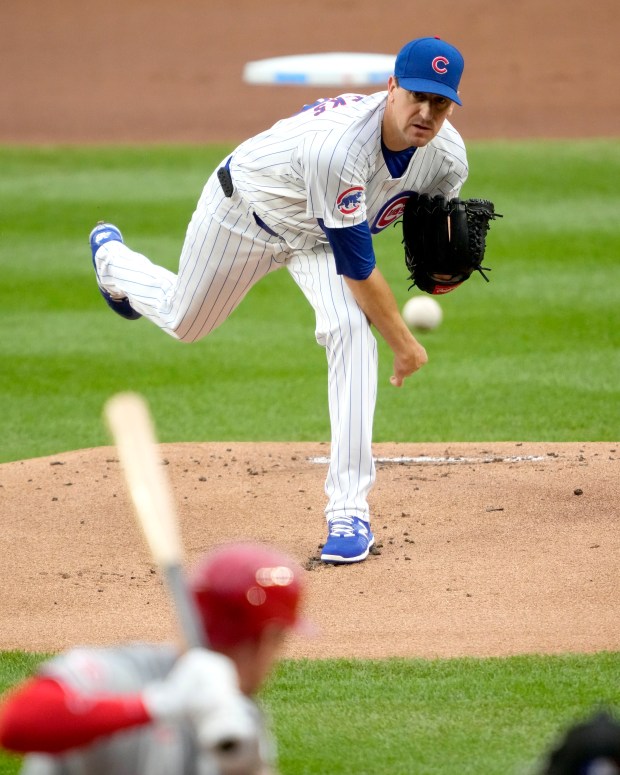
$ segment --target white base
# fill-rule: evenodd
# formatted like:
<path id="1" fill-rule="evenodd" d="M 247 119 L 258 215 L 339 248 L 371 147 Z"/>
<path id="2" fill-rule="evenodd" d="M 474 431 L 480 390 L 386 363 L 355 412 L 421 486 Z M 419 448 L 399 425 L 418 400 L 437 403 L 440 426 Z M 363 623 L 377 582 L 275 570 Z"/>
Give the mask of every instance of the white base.
<path id="1" fill-rule="evenodd" d="M 364 53 L 331 52 L 277 57 L 249 62 L 244 66 L 243 79 L 246 83 L 255 84 L 290 85 L 304 86 L 309 85 L 338 85 L 363 86 L 376 85 L 380 87 L 386 86 L 388 78 L 394 72 L 395 55 Z"/>

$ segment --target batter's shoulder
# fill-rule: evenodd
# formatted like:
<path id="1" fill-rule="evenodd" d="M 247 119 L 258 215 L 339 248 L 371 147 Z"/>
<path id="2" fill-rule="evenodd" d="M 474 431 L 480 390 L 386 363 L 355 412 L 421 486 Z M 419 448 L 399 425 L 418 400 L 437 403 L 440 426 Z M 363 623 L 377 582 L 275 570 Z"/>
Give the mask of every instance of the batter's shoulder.
<path id="1" fill-rule="evenodd" d="M 54 657 L 42 665 L 39 671 L 40 675 L 55 678 L 85 693 L 106 690 L 125 691 L 138 688 L 148 681 L 164 677 L 171 668 L 178 655 L 175 647 L 167 644 L 133 643 L 114 647 L 75 647 Z"/>

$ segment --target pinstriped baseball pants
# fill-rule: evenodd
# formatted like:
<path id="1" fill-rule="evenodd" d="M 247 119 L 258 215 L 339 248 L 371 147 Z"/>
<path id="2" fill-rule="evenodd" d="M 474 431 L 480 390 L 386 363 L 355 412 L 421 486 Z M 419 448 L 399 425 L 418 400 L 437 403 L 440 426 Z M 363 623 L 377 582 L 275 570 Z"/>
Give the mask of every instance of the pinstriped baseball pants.
<path id="1" fill-rule="evenodd" d="M 271 235 L 258 225 L 249 206 L 234 192 L 231 198 L 225 198 L 216 176 L 212 175 L 205 187 L 188 227 L 180 258 L 178 274 L 156 265 L 143 255 L 118 242 L 108 242 L 97 251 L 96 262 L 100 283 L 110 294 L 127 298 L 134 309 L 170 335 L 184 342 L 193 342 L 207 335 L 227 319 L 255 283 L 271 271 L 285 266 L 316 312 L 316 341 L 325 348 L 328 367 L 328 394 L 331 431 L 331 456 L 325 486 L 328 502 L 325 512 L 327 519 L 337 516 L 356 516 L 369 521 L 368 494 L 376 478 L 372 451 L 372 430 L 377 388 L 377 344 L 368 321 L 345 283 L 336 271 L 334 260 L 327 245 L 316 244 L 312 249 L 292 250 L 279 238 Z"/>

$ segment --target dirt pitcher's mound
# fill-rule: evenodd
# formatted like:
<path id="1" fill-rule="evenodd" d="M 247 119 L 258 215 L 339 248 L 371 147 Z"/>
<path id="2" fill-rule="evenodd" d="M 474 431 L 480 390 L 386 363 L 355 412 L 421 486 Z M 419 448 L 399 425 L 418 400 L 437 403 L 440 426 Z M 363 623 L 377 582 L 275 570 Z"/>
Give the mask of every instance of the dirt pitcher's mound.
<path id="1" fill-rule="evenodd" d="M 620 450 L 610 443 L 376 444 L 378 478 L 371 500 L 377 549 L 365 562 L 348 567 L 325 566 L 316 560 L 325 533 L 323 484 L 329 445 L 294 443 L 184 443 L 160 447 L 175 490 L 189 565 L 203 551 L 222 541 L 247 538 L 271 542 L 292 553 L 306 567 L 309 590 L 307 614 L 318 630 L 313 638 L 292 637 L 287 655 L 296 657 L 479 656 L 524 653 L 591 652 L 620 649 L 618 590 L 620 586 L 617 488 L 620 474 Z M 160 578 L 153 566 L 129 503 L 115 449 L 107 447 L 0 465 L 5 557 L 0 570 L 0 649 L 55 650 L 77 643 L 112 643 L 122 639 L 166 639 L 174 636 L 174 623 Z"/>

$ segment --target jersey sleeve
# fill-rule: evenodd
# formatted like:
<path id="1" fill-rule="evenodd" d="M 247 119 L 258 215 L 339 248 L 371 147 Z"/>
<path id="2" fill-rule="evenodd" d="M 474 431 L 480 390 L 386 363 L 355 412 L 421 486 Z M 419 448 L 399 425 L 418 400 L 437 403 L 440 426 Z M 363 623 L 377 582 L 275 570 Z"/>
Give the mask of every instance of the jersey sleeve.
<path id="1" fill-rule="evenodd" d="M 151 721 L 142 701 L 142 688 L 150 681 L 161 679 L 168 672 L 176 657 L 175 648 L 145 644 L 133 644 L 114 648 L 75 648 L 57 655 L 40 666 L 37 676 L 15 691 L 2 706 L 0 720 L 0 743 L 14 751 L 55 753 L 86 744 L 98 738 L 109 736 L 118 731 L 147 724 Z"/>
<path id="2" fill-rule="evenodd" d="M 367 222 L 344 228 L 331 228 L 326 226 L 320 218 L 319 224 L 328 238 L 334 257 L 338 274 L 357 280 L 363 280 L 368 278 L 376 264 L 370 229 Z"/>
<path id="3" fill-rule="evenodd" d="M 85 696 L 51 678 L 34 678 L 26 682 L 7 698 L 0 709 L 0 745 L 9 750 L 21 753 L 40 752 L 55 754 L 85 745 L 99 738 L 122 730 L 149 723 L 150 719 L 139 695 L 107 696 Z"/>

